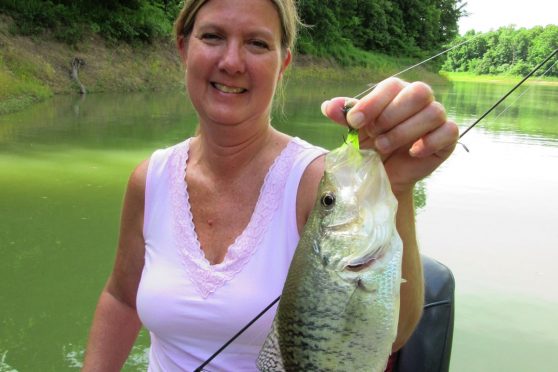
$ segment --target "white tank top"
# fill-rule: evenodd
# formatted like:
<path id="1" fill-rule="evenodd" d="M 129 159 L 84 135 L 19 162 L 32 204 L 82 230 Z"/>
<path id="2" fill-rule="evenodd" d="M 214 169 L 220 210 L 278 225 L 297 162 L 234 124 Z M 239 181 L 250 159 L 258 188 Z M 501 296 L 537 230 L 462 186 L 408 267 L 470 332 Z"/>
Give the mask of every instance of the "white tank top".
<path id="1" fill-rule="evenodd" d="M 229 248 L 222 263 L 211 266 L 205 258 L 195 232 L 186 188 L 184 183 L 190 139 L 167 149 L 156 151 L 150 159 L 146 182 L 144 223 L 145 263 L 137 295 L 137 310 L 141 320 L 150 333 L 149 371 L 193 371 L 276 298 L 280 295 L 299 237 L 296 220 L 296 197 L 300 179 L 309 163 L 326 151 L 294 137 L 271 166 L 265 179 L 253 214 L 246 228 Z M 273 307 L 206 367 L 206 371 L 254 371 L 257 355 L 270 329 L 277 307 Z"/>

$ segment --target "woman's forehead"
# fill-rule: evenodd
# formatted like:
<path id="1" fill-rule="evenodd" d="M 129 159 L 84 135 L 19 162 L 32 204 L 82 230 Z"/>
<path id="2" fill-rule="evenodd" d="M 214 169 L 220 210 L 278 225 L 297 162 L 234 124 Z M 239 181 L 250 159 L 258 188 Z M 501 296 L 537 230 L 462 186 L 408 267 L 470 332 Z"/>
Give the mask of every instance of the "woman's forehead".
<path id="1" fill-rule="evenodd" d="M 201 7 L 196 15 L 194 25 L 202 23 L 203 24 L 211 23 L 215 25 L 220 24 L 234 27 L 247 26 L 265 26 L 274 31 L 280 31 L 281 27 L 279 14 L 275 5 L 271 0 L 209 0 Z"/>

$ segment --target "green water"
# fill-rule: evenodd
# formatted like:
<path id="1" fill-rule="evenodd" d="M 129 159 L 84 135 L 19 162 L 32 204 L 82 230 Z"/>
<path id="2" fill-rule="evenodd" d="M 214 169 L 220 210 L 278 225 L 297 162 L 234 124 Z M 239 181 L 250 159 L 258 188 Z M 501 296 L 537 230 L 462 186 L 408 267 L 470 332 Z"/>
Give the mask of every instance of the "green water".
<path id="1" fill-rule="evenodd" d="M 195 131 L 195 115 L 182 92 L 120 95 L 92 95 L 85 97 L 58 97 L 16 114 L 0 117 L 0 371 L 56 371 L 77 370 L 80 366 L 93 311 L 100 291 L 111 269 L 117 237 L 120 206 L 127 178 L 136 164 L 157 148 L 176 143 Z M 471 152 L 459 148 L 447 163 L 420 185 L 420 205 L 417 218 L 419 235 L 423 252 L 443 262 L 453 270 L 457 283 L 457 302 L 452 371 L 556 371 L 558 363 L 558 292 L 554 285 L 558 280 L 558 195 L 558 88 L 535 86 L 510 97 L 503 106 L 512 105 L 506 110 L 498 109 L 462 140 Z M 345 130 L 323 120 L 318 108 L 322 100 L 335 95 L 349 95 L 362 91 L 362 83 L 348 83 L 341 87 L 318 82 L 299 83 L 290 81 L 284 115 L 275 112 L 273 122 L 280 129 L 331 149 L 340 143 Z M 462 83 L 435 87 L 437 97 L 447 105 L 450 116 L 463 125 L 470 123 L 511 87 L 503 85 Z M 145 370 L 148 336 L 143 331 L 124 370 Z"/>

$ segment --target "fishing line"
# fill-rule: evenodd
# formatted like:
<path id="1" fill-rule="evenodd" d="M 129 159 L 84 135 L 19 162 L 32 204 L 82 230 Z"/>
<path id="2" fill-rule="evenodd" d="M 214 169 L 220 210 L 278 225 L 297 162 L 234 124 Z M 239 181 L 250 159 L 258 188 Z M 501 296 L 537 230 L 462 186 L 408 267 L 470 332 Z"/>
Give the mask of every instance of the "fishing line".
<path id="1" fill-rule="evenodd" d="M 413 65 L 408 67 L 401 71 L 389 77 L 390 78 L 396 77 L 401 75 L 406 72 L 407 72 L 432 60 L 453 50 L 474 40 L 482 35 L 481 32 L 475 36 L 445 50 L 440 52 L 435 55 Z M 357 99 L 363 96 L 374 89 L 379 83 L 371 83 L 367 89 L 353 97 L 353 99 Z"/>
<path id="2" fill-rule="evenodd" d="M 530 77 L 545 64 L 556 54 L 558 53 L 558 47 L 549 55 L 517 84 L 501 98 L 472 124 L 464 131 L 460 134 L 459 139 L 460 139 L 475 126 L 485 117 L 491 112 L 512 93 L 520 86 Z"/>

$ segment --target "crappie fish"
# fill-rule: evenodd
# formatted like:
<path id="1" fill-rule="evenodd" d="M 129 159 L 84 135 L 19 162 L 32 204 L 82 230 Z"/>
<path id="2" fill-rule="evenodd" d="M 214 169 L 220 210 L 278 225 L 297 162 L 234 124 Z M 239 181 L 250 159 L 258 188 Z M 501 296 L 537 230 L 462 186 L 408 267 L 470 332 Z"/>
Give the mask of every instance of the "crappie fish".
<path id="1" fill-rule="evenodd" d="M 397 204 L 381 159 L 374 150 L 359 150 L 347 143 L 326 155 L 324 175 L 320 183 L 317 200 L 306 224 L 292 261 L 272 328 L 258 356 L 257 365 L 261 371 L 384 371 L 397 333 L 401 276 L 402 243 L 395 226 Z"/>

